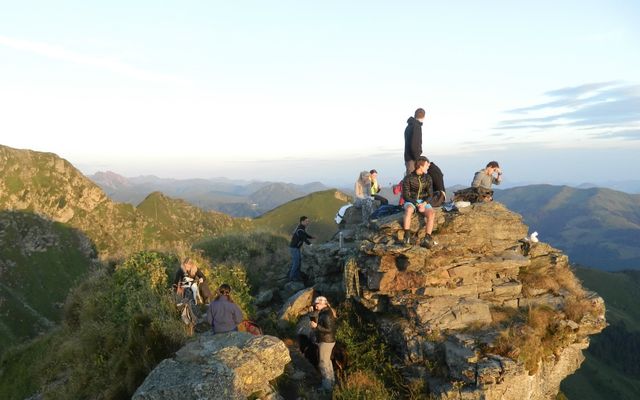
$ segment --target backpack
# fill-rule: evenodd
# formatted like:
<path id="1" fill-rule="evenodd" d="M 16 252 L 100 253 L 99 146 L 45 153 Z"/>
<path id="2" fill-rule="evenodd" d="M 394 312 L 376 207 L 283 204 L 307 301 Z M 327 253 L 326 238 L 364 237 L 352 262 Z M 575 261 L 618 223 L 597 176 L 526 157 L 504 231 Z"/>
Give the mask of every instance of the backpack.
<path id="1" fill-rule="evenodd" d="M 489 202 L 493 200 L 493 190 L 480 187 L 471 187 L 454 192 L 453 202 L 462 201 L 467 201 L 471 203 Z"/>

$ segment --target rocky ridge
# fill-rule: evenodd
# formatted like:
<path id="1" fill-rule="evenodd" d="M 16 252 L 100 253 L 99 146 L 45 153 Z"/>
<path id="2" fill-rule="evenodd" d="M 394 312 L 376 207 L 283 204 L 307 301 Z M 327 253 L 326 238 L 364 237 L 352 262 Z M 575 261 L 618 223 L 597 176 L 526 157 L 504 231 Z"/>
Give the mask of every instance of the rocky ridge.
<path id="1" fill-rule="evenodd" d="M 600 332 L 605 326 L 603 301 L 597 294 L 585 291 L 570 270 L 568 257 L 545 243 L 531 243 L 523 240 L 529 231 L 519 216 L 496 202 L 474 205 L 452 213 L 437 212 L 435 236 L 439 246 L 430 250 L 417 246 L 408 248 L 397 244 L 402 237 L 401 213 L 363 224 L 358 210 L 348 209 L 339 237 L 304 254 L 303 270 L 314 283 L 315 289 L 337 300 L 350 296 L 376 324 L 397 355 L 406 379 L 410 384 L 439 399 L 552 399 L 557 394 L 561 380 L 575 371 L 583 360 L 582 352 L 588 345 L 588 336 Z M 412 228 L 420 240 L 422 235 L 418 219 L 414 218 Z"/>

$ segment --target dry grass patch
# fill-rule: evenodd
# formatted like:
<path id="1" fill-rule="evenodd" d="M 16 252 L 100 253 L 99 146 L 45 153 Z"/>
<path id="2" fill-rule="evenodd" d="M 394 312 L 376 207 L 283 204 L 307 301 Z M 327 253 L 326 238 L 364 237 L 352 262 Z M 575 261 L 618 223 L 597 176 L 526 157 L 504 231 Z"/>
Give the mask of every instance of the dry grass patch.
<path id="1" fill-rule="evenodd" d="M 385 400 L 393 398 L 391 393 L 385 387 L 384 383 L 380 380 L 371 371 L 355 371 L 347 376 L 341 383 L 339 387 L 334 390 L 333 397 L 334 400 Z"/>
<path id="2" fill-rule="evenodd" d="M 560 323 L 560 314 L 553 310 L 545 307 L 531 307 L 528 312 L 525 321 L 516 322 L 501 332 L 500 336 L 493 347 L 487 350 L 493 353 L 499 354 L 523 362 L 530 374 L 536 373 L 539 367 L 541 359 L 546 356 L 556 355 L 572 341 L 571 330 Z"/>

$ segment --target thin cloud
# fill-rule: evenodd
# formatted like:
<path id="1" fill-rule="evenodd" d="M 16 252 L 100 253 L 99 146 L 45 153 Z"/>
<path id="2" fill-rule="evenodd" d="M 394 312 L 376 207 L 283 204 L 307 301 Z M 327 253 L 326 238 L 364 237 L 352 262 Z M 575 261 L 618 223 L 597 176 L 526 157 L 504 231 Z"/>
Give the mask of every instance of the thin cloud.
<path id="1" fill-rule="evenodd" d="M 0 35 L 0 45 L 22 51 L 50 58 L 82 65 L 90 66 L 109 71 L 140 80 L 159 82 L 165 82 L 184 83 L 188 80 L 172 75 L 159 73 L 138 68 L 133 66 L 111 58 L 85 55 L 54 45 L 47 43 L 18 39 Z"/>
<path id="2" fill-rule="evenodd" d="M 612 82 L 591 83 L 572 87 L 568 87 L 546 92 L 545 95 L 557 98 L 550 101 L 531 106 L 507 110 L 508 114 L 525 114 L 522 118 L 507 119 L 499 122 L 494 129 L 500 132 L 511 131 L 538 131 L 555 128 L 569 128 L 573 130 L 591 130 L 595 132 L 589 136 L 595 138 L 615 138 L 627 140 L 640 140 L 636 133 L 636 126 L 640 124 L 640 84 L 622 84 L 613 80 Z"/>

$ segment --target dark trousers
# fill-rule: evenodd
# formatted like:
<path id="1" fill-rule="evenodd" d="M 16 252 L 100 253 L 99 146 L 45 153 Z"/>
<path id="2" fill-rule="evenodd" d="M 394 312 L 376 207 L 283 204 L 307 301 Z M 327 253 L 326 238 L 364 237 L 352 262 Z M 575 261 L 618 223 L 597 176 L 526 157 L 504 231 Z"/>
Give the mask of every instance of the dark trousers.
<path id="1" fill-rule="evenodd" d="M 299 248 L 290 247 L 290 252 L 292 259 L 292 263 L 288 275 L 289 280 L 293 281 L 294 280 L 301 280 L 300 270 L 301 266 L 301 249 Z"/>

